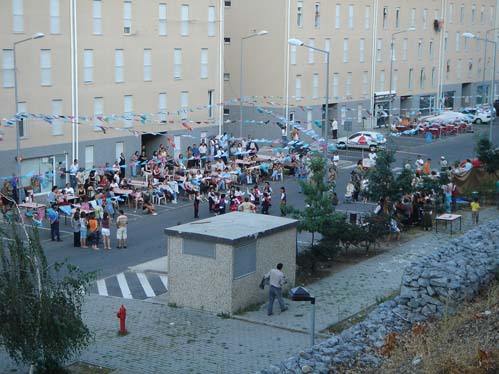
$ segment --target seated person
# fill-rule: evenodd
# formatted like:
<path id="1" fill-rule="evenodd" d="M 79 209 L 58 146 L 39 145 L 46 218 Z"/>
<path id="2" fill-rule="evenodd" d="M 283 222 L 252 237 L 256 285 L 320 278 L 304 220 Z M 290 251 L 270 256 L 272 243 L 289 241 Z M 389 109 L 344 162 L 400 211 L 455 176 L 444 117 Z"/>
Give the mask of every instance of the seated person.
<path id="1" fill-rule="evenodd" d="M 150 194 L 142 194 L 143 196 L 143 210 L 147 212 L 147 213 L 155 216 L 157 213 L 149 195 Z"/>

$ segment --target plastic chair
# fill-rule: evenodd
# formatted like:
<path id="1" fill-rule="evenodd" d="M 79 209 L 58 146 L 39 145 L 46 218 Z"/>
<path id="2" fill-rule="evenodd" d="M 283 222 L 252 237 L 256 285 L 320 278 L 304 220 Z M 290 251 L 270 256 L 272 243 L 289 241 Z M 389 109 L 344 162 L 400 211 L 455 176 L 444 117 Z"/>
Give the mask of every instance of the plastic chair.
<path id="1" fill-rule="evenodd" d="M 163 199 L 166 206 L 166 195 L 163 193 L 159 191 L 155 191 L 153 197 L 153 202 L 154 204 L 161 205 L 161 202 Z"/>

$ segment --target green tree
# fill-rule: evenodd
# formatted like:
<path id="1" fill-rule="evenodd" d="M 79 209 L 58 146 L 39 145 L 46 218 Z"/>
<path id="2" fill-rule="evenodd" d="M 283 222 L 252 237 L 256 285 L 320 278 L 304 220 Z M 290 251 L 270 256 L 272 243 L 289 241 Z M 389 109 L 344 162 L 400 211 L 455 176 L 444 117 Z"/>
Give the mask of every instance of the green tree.
<path id="1" fill-rule="evenodd" d="M 81 318 L 82 306 L 85 291 L 89 283 L 93 278 L 93 274 L 84 273 L 74 266 L 64 263 L 49 264 L 42 248 L 37 230 L 29 232 L 23 222 L 21 226 L 11 225 L 0 233 L 4 240 L 0 241 L 0 258 L 1 262 L 0 285 L 0 342 L 13 360 L 30 365 L 30 373 L 64 373 L 63 363 L 88 345 L 91 338 L 91 333 Z"/>
<path id="2" fill-rule="evenodd" d="M 399 187 L 392 171 L 392 165 L 395 160 L 395 150 L 391 149 L 385 149 L 377 153 L 376 167 L 368 171 L 369 186 L 368 191 L 368 196 L 373 200 L 377 201 L 382 198 L 388 198 L 393 201 L 399 194 Z"/>
<path id="3" fill-rule="evenodd" d="M 485 169 L 488 173 L 495 174 L 498 179 L 499 177 L 499 152 L 492 149 L 493 146 L 487 137 L 483 137 L 478 140 L 475 150 L 479 159 L 483 164 Z"/>
<path id="4" fill-rule="evenodd" d="M 305 197 L 306 208 L 302 211 L 296 211 L 294 216 L 300 220 L 298 228 L 301 231 L 307 231 L 312 233 L 312 244 L 316 232 L 322 233 L 331 222 L 334 210 L 331 199 L 330 191 L 330 187 L 325 180 L 326 173 L 327 173 L 325 160 L 321 157 L 313 156 L 309 166 L 311 176 L 308 181 L 299 181 Z"/>

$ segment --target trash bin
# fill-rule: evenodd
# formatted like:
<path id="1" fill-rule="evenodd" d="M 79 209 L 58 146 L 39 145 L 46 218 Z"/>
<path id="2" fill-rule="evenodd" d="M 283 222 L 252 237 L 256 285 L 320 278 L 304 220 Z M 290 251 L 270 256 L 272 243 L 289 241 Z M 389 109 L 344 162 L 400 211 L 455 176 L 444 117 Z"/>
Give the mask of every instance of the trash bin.
<path id="1" fill-rule="evenodd" d="M 427 144 L 432 143 L 432 140 L 433 136 L 431 132 L 427 132 L 425 135 L 426 141 Z"/>
<path id="2" fill-rule="evenodd" d="M 474 191 L 472 192 L 471 193 L 471 199 L 473 200 L 477 199 L 478 201 L 479 197 L 479 192 L 475 191 Z"/>

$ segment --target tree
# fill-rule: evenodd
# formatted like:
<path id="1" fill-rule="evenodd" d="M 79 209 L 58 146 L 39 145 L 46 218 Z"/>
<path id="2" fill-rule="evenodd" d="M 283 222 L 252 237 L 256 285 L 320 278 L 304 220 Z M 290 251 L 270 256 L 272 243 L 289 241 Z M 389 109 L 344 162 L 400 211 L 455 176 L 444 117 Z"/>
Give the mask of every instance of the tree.
<path id="1" fill-rule="evenodd" d="M 330 187 L 325 180 L 325 176 L 327 172 L 325 160 L 321 157 L 313 156 L 309 165 L 312 175 L 308 181 L 299 181 L 305 197 L 306 208 L 302 211 L 296 211 L 295 215 L 300 221 L 298 228 L 301 231 L 307 231 L 312 233 L 312 244 L 316 232 L 322 233 L 332 220 L 333 209 L 330 192 Z"/>
<path id="2" fill-rule="evenodd" d="M 369 185 L 368 194 L 371 199 L 377 201 L 382 198 L 390 198 L 390 200 L 394 201 L 399 193 L 399 188 L 392 171 L 392 165 L 395 160 L 395 150 L 387 149 L 377 153 L 376 167 L 368 171 Z"/>
<path id="3" fill-rule="evenodd" d="M 6 239 L 0 241 L 0 258 L 1 262 L 0 285 L 0 340 L 13 360 L 30 365 L 30 373 L 65 373 L 61 365 L 72 356 L 87 346 L 90 341 L 91 334 L 81 317 L 83 299 L 86 288 L 95 275 L 84 273 L 74 266 L 64 263 L 49 265 L 41 245 L 37 229 L 29 232 L 22 221 L 21 230 L 13 222 L 7 229 L 0 232 L 0 236 Z"/>
<path id="4" fill-rule="evenodd" d="M 483 137 L 478 140 L 475 150 L 479 159 L 483 164 L 485 169 L 488 173 L 493 174 L 499 179 L 499 151 L 491 149 L 493 146 L 487 137 Z"/>

